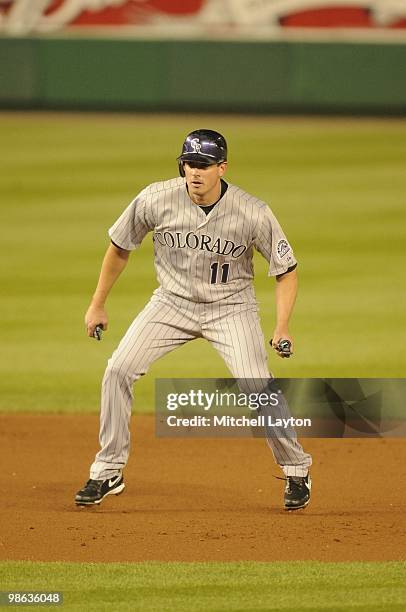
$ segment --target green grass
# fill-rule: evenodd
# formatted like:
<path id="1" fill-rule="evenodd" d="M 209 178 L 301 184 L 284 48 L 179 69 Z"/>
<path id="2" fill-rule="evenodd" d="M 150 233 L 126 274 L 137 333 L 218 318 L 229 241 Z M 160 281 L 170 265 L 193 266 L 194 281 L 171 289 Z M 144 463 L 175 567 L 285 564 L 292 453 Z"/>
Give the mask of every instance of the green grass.
<path id="1" fill-rule="evenodd" d="M 7 562 L 0 565 L 0 587 L 1 591 L 16 590 L 32 590 L 63 591 L 64 599 L 63 610 L 129 610 L 181 612 L 204 611 L 279 611 L 299 610 L 335 612 L 353 610 L 357 612 L 385 612 L 389 610 L 401 611 L 406 608 L 405 563 L 398 562 L 376 563 L 325 563 L 308 561 L 285 563 L 260 563 L 244 562 L 222 563 L 174 563 L 94 564 Z"/>
<path id="2" fill-rule="evenodd" d="M 287 363 L 270 356 L 270 367 L 278 376 L 307 377 L 404 377 L 406 369 L 406 291 L 403 279 L 406 260 L 406 191 L 405 154 L 406 122 L 378 120 L 280 119 L 230 117 L 31 114 L 0 114 L 1 152 L 0 194 L 1 252 L 1 300 L 0 411 L 99 411 L 99 383 L 107 360 L 130 322 L 146 302 L 156 285 L 150 238 L 131 258 L 130 265 L 114 289 L 108 304 L 110 330 L 99 345 L 84 336 L 83 317 L 97 278 L 101 258 L 108 243 L 107 230 L 135 194 L 149 182 L 176 176 L 176 159 L 185 133 L 197 126 L 210 126 L 226 133 L 230 148 L 229 180 L 270 202 L 295 249 L 299 261 L 300 293 L 291 326 L 297 343 L 295 357 Z M 136 388 L 137 411 L 151 410 L 155 377 L 218 377 L 230 375 L 210 345 L 197 340 L 157 362 Z M 273 279 L 267 278 L 265 261 L 256 257 L 256 286 L 265 334 L 270 337 L 274 324 Z"/>

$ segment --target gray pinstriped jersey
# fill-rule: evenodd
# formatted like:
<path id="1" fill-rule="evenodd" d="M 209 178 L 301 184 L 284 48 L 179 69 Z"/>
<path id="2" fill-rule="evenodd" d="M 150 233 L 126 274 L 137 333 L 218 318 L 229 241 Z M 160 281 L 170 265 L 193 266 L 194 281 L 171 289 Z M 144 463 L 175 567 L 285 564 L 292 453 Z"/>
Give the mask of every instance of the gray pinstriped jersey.
<path id="1" fill-rule="evenodd" d="M 253 249 L 258 250 L 269 263 L 269 275 L 274 276 L 285 272 L 296 263 L 293 252 L 276 218 L 266 203 L 252 196 L 235 185 L 229 184 L 226 192 L 208 215 L 188 197 L 185 178 L 181 177 L 151 184 L 139 193 L 109 230 L 110 237 L 115 244 L 126 250 L 132 250 L 138 247 L 148 232 L 153 232 L 156 271 L 159 284 L 166 291 L 195 302 L 213 302 L 237 299 L 242 302 L 255 301 L 253 286 Z"/>

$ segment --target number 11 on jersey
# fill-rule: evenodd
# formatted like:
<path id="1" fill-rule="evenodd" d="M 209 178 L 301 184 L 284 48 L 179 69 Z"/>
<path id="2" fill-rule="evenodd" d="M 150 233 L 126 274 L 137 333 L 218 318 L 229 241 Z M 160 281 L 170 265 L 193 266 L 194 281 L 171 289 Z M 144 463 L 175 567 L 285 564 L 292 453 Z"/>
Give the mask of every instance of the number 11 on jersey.
<path id="1" fill-rule="evenodd" d="M 220 267 L 221 272 L 219 281 L 219 262 L 215 262 L 210 266 L 211 272 L 211 276 L 210 283 L 215 284 L 219 282 L 224 283 L 228 282 L 229 271 L 230 265 L 229 263 L 223 263 Z"/>

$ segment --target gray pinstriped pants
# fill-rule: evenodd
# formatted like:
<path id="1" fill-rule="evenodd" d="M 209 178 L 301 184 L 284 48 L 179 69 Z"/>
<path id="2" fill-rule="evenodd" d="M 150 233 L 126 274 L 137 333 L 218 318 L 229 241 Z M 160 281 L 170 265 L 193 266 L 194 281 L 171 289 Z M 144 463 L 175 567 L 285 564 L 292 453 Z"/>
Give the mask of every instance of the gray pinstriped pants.
<path id="1" fill-rule="evenodd" d="M 234 303 L 230 300 L 207 304 L 193 302 L 157 289 L 149 302 L 132 323 L 108 362 L 102 385 L 100 424 L 100 449 L 90 470 L 90 477 L 94 479 L 106 479 L 112 477 L 126 466 L 130 449 L 130 433 L 129 428 L 133 399 L 133 385 L 145 373 L 153 362 L 167 353 L 191 340 L 202 337 L 208 340 L 221 355 L 235 379 L 270 379 L 264 339 L 255 303 Z M 311 464 L 311 456 L 304 452 L 293 429 L 288 436 L 279 437 L 269 436 L 267 440 L 276 461 L 282 468 L 286 476 L 305 476 Z"/>

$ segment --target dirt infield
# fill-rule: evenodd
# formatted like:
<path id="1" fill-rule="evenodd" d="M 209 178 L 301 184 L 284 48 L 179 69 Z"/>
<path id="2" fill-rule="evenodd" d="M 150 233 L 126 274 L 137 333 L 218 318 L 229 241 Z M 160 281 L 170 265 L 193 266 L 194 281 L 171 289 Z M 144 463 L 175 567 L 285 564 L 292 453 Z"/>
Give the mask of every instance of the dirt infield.
<path id="1" fill-rule="evenodd" d="M 107 498 L 99 508 L 77 508 L 73 502 L 74 494 L 87 478 L 89 463 L 97 449 L 98 418 L 94 416 L 6 415 L 0 416 L 1 471 L 0 560 L 82 561 L 91 562 L 160 560 L 164 561 L 245 560 L 269 561 L 310 559 L 328 561 L 373 560 L 405 560 L 404 537 L 406 530 L 406 477 L 403 467 L 406 460 L 405 440 L 307 440 L 304 445 L 313 455 L 313 498 L 307 510 L 288 513 L 282 509 L 283 483 L 271 475 L 281 475 L 264 440 L 258 439 L 159 439 L 155 437 L 153 416 L 134 416 L 132 424 L 132 455 L 125 473 L 126 489 L 121 496 Z"/>

